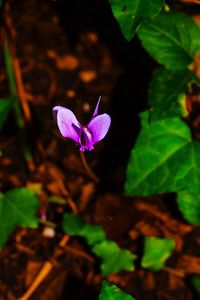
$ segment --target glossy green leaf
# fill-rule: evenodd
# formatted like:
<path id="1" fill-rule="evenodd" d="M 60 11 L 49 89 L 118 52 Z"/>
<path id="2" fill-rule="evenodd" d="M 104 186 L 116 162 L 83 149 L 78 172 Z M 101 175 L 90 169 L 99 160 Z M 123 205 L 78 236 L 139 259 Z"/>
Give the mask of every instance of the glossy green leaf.
<path id="1" fill-rule="evenodd" d="M 63 226 L 64 231 L 70 235 L 78 235 L 84 237 L 87 241 L 89 245 L 92 245 L 96 243 L 105 239 L 105 233 L 101 226 L 93 224 L 88 224 L 84 223 L 82 219 L 77 215 L 71 214 L 72 213 L 67 213 L 64 215 Z"/>
<path id="2" fill-rule="evenodd" d="M 31 190 L 27 188 L 16 188 L 4 194 L 0 194 L 0 248 L 2 248 L 8 239 L 13 230 L 17 227 L 24 227 L 37 228 L 38 224 L 38 221 L 36 217 L 36 212 L 39 206 L 39 200 Z"/>
<path id="3" fill-rule="evenodd" d="M 191 193 L 188 191 L 180 191 L 178 194 L 177 201 L 179 208 L 183 215 L 185 219 L 189 222 L 194 225 L 200 225 L 200 194 Z"/>
<path id="4" fill-rule="evenodd" d="M 186 98 L 185 94 L 188 89 L 188 84 L 193 80 L 193 76 L 190 72 L 186 70 L 180 71 L 175 71 L 166 69 L 163 67 L 157 70 L 154 74 L 150 85 L 149 96 L 149 103 L 152 107 L 151 116 L 151 120 L 156 121 L 154 120 L 159 120 L 164 119 L 169 117 L 173 117 L 178 115 L 183 116 L 187 116 L 186 105 Z"/>
<path id="5" fill-rule="evenodd" d="M 187 69 L 192 62 L 195 55 L 200 49 L 200 29 L 195 23 L 192 18 L 182 14 L 173 12 L 164 12 L 147 22 L 143 23 L 138 31 L 139 38 L 140 38 L 144 47 L 150 54 L 156 60 L 161 64 L 165 65 L 168 69 L 178 70 Z"/>
<path id="6" fill-rule="evenodd" d="M 14 104 L 15 98 L 9 98 L 7 99 L 0 99 L 0 128 L 2 127 L 5 122 L 7 118 L 11 108 L 12 108 L 13 104 Z"/>
<path id="7" fill-rule="evenodd" d="M 100 294 L 98 299 L 101 300 L 135 300 L 134 298 L 123 291 L 117 286 L 106 281 L 103 281 Z"/>
<path id="8" fill-rule="evenodd" d="M 165 262 L 171 255 L 175 247 L 175 244 L 172 238 L 162 238 L 150 237 L 146 237 L 144 243 L 144 255 L 143 255 L 141 264 L 143 268 L 148 268 L 152 270 L 159 270 L 164 266 Z"/>
<path id="9" fill-rule="evenodd" d="M 168 192 L 177 192 L 183 190 L 188 190 L 193 193 L 200 193 L 200 167 L 200 143 L 192 140 L 190 129 L 188 127 L 180 118 L 172 118 L 154 122 L 147 127 L 143 128 L 140 134 L 135 146 L 132 151 L 127 171 L 127 177 L 125 185 L 125 190 L 127 195 L 142 195 L 144 196 Z"/>
<path id="10" fill-rule="evenodd" d="M 101 271 L 103 276 L 107 276 L 110 274 L 118 272 L 122 270 L 131 271 L 135 270 L 134 269 L 134 261 L 136 257 L 128 250 L 119 248 L 117 244 L 113 241 L 109 240 L 105 240 L 101 242 L 96 244 L 92 249 L 92 250 L 101 260 Z"/>
<path id="11" fill-rule="evenodd" d="M 134 0 L 136 1 L 128 0 L 109 0 L 114 15 L 118 22 L 120 27 L 123 34 L 127 40 L 131 40 L 140 23 L 145 20 L 150 18 L 157 14 L 161 9 L 164 2 L 164 0 Z"/>

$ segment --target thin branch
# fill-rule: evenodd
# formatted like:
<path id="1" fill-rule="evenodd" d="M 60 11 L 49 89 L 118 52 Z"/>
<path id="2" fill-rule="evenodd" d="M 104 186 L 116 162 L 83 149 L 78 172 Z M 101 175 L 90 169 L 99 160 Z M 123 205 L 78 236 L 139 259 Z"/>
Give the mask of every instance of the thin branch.
<path id="1" fill-rule="evenodd" d="M 45 262 L 37 275 L 33 281 L 29 288 L 22 297 L 18 298 L 18 300 L 26 300 L 30 299 L 30 298 L 39 286 L 45 279 L 52 270 L 54 267 L 53 260 L 49 260 Z M 62 239 L 59 244 L 59 247 L 64 247 L 67 243 L 69 239 L 69 236 L 65 235 Z"/>
<path id="2" fill-rule="evenodd" d="M 95 262 L 94 261 L 94 258 L 90 255 L 89 255 L 83 251 L 79 249 L 72 247 L 68 245 L 67 244 L 64 248 L 64 251 L 69 252 L 77 256 L 83 257 L 83 258 L 87 260 L 91 263 Z"/>
<path id="3" fill-rule="evenodd" d="M 167 272 L 175 276 L 180 278 L 184 278 L 185 276 L 184 272 L 181 270 L 171 269 L 173 268 L 167 267 L 166 266 L 162 268 L 162 270 Z"/>

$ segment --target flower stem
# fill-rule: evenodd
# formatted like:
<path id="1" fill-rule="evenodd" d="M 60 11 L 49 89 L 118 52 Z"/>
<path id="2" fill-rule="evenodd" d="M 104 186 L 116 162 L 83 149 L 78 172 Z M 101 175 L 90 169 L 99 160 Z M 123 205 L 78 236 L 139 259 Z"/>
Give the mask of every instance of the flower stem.
<path id="1" fill-rule="evenodd" d="M 84 152 L 80 151 L 80 154 L 81 160 L 86 171 L 88 176 L 94 181 L 97 183 L 99 182 L 99 179 L 98 178 L 92 170 L 88 164 L 84 154 Z"/>

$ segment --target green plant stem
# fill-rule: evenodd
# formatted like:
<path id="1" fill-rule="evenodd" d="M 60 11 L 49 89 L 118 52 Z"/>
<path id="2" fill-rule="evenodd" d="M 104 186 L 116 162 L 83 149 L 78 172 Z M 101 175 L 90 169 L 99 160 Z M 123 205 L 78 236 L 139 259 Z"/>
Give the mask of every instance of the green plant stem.
<path id="1" fill-rule="evenodd" d="M 6 69 L 7 73 L 9 90 L 11 96 L 14 102 L 13 105 L 15 115 L 18 128 L 19 132 L 20 143 L 22 148 L 23 154 L 26 161 L 32 161 L 33 159 L 32 153 L 29 146 L 27 138 L 27 136 L 25 128 L 25 124 L 24 120 L 19 103 L 19 101 L 17 93 L 16 82 L 14 73 L 13 66 L 12 56 L 9 49 L 7 40 L 5 37 L 4 42 L 4 47 L 3 45 L 4 51 L 4 56 Z"/>
<path id="2" fill-rule="evenodd" d="M 66 200 L 60 197 L 56 196 L 52 196 L 48 198 L 48 202 L 49 202 L 61 205 L 66 205 L 67 204 Z"/>
<path id="3" fill-rule="evenodd" d="M 44 225 L 55 228 L 58 226 L 56 224 L 50 221 L 42 219 L 39 219 L 39 222 Z"/>

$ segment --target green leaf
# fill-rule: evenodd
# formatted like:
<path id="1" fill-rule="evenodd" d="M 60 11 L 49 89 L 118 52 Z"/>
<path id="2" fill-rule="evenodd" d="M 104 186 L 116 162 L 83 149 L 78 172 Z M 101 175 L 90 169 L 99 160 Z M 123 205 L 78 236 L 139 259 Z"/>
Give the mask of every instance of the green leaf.
<path id="1" fill-rule="evenodd" d="M 117 286 L 106 281 L 103 281 L 100 294 L 98 299 L 101 300 L 135 300 L 135 299 L 123 291 Z"/>
<path id="2" fill-rule="evenodd" d="M 6 120 L 10 111 L 10 110 L 14 104 L 15 100 L 14 96 L 13 98 L 4 99 L 0 99 L 0 127 L 1 129 Z"/>
<path id="3" fill-rule="evenodd" d="M 106 236 L 104 231 L 99 225 L 91 224 L 86 224 L 83 230 L 82 231 L 82 236 L 84 236 L 86 238 L 89 245 L 93 245 L 98 242 L 103 240 L 105 237 Z"/>
<path id="4" fill-rule="evenodd" d="M 169 117 L 173 117 L 178 115 L 183 116 L 187 116 L 186 104 L 185 102 L 186 98 L 185 94 L 188 88 L 188 84 L 193 80 L 193 76 L 190 72 L 186 70 L 180 71 L 175 71 L 166 69 L 164 67 L 157 69 L 154 74 L 150 85 L 149 96 L 149 103 L 153 108 L 151 112 L 151 120 L 156 121 L 154 120 L 159 120 L 164 119 Z"/>
<path id="5" fill-rule="evenodd" d="M 71 235 L 76 235 L 81 233 L 85 225 L 85 224 L 81 218 L 77 215 L 76 215 L 69 213 L 65 213 L 63 221 L 63 228 L 65 232 Z"/>
<path id="6" fill-rule="evenodd" d="M 85 224 L 81 218 L 77 215 L 76 215 L 69 213 L 64 214 L 63 227 L 64 231 L 70 235 L 78 235 L 84 237 L 87 241 L 89 245 L 93 245 L 94 244 L 105 239 L 105 233 L 101 226 L 93 224 Z"/>
<path id="7" fill-rule="evenodd" d="M 38 221 L 35 215 L 37 210 L 39 206 L 39 202 L 37 197 L 35 195 L 30 189 L 26 188 L 16 188 L 4 194 L 0 194 L 0 248 L 2 248 L 8 239 L 9 236 L 16 227 L 24 227 L 37 228 L 38 224 Z"/>
<path id="8" fill-rule="evenodd" d="M 127 195 L 141 195 L 146 196 L 160 193 L 173 192 L 177 192 L 183 190 L 188 190 L 193 193 L 200 193 L 200 167 L 200 143 L 192 140 L 190 130 L 186 124 L 179 118 L 172 118 L 154 122 L 147 127 L 143 128 L 136 143 L 135 147 L 132 151 L 127 171 L 127 177 L 125 185 L 125 190 Z"/>
<path id="9" fill-rule="evenodd" d="M 146 237 L 144 243 L 144 256 L 143 256 L 141 264 L 143 268 L 148 268 L 152 270 L 159 270 L 164 266 L 165 262 L 171 255 L 175 247 L 175 244 L 172 238 L 162 238 L 150 237 Z"/>
<path id="10" fill-rule="evenodd" d="M 112 273 L 117 272 L 121 270 L 128 270 L 130 271 L 134 269 L 133 261 L 135 257 L 130 251 L 121 249 L 118 246 L 114 241 L 108 240 L 106 239 L 106 235 L 104 231 L 100 226 L 91 224 L 85 224 L 79 216 L 67 212 L 64 216 L 63 224 L 63 228 L 66 233 L 70 235 L 77 235 L 85 238 L 90 246 L 92 246 L 92 251 L 98 256 L 99 256 L 102 261 L 101 267 L 102 273 L 105 276 Z"/>
<path id="11" fill-rule="evenodd" d="M 183 215 L 185 219 L 194 225 L 200 225 L 200 194 L 197 194 L 191 193 L 187 191 L 180 191 L 178 194 L 177 201 L 179 208 Z"/>
<path id="12" fill-rule="evenodd" d="M 103 276 L 107 276 L 110 274 L 118 272 L 122 270 L 133 271 L 134 269 L 134 261 L 136 257 L 128 250 L 124 249 L 120 249 L 117 244 L 113 241 L 109 240 L 105 240 L 101 242 L 96 244 L 92 249 L 92 250 L 96 255 L 100 257 L 101 261 L 101 271 Z"/>
<path id="13" fill-rule="evenodd" d="M 143 128 L 148 128 L 149 126 L 150 112 L 150 110 L 145 110 L 147 111 L 144 111 L 139 114 L 141 122 L 142 128 L 145 129 Z"/>
<path id="14" fill-rule="evenodd" d="M 137 28 L 141 22 L 152 17 L 158 13 L 161 9 L 164 2 L 164 0 L 134 0 L 136 1 L 128 0 L 109 0 L 110 3 L 112 8 L 113 13 L 118 22 L 120 27 L 123 34 L 127 40 L 131 40 Z"/>
<path id="15" fill-rule="evenodd" d="M 171 12 L 163 12 L 150 21 L 143 23 L 138 31 L 139 38 L 140 38 L 144 47 L 150 54 L 156 60 L 161 64 L 165 65 L 168 69 L 178 70 L 187 69 L 192 62 L 195 55 L 200 49 L 200 30 L 199 28 L 192 19 L 192 18 L 179 13 Z"/>

